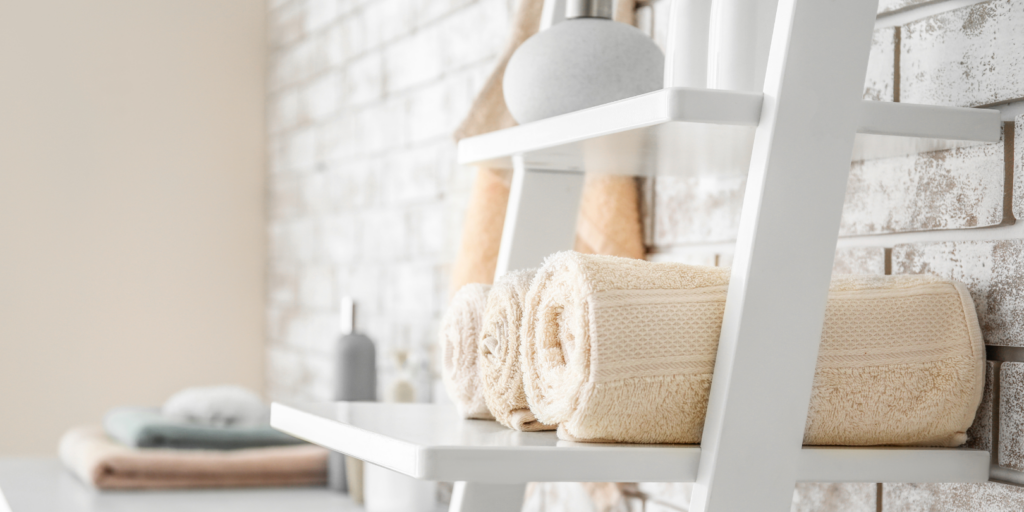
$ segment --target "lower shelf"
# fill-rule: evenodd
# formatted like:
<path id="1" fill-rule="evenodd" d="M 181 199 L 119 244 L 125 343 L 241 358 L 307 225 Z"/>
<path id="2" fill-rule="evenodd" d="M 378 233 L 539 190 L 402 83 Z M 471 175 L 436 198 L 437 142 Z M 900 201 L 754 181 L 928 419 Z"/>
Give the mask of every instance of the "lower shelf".
<path id="1" fill-rule="evenodd" d="M 651 445 L 575 443 L 558 440 L 554 432 L 525 433 L 509 430 L 492 421 L 462 420 L 451 406 L 428 404 L 396 404 L 339 402 L 302 405 L 273 403 L 271 417 L 273 427 L 313 443 L 416 478 L 441 481 L 465 481 L 491 483 L 514 483 L 551 481 L 608 482 L 693 482 L 696 477 L 701 448 L 694 445 Z M 989 452 L 978 450 L 939 448 L 890 448 L 804 447 L 798 480 L 809 482 L 905 482 L 909 483 L 986 482 L 989 477 Z"/>

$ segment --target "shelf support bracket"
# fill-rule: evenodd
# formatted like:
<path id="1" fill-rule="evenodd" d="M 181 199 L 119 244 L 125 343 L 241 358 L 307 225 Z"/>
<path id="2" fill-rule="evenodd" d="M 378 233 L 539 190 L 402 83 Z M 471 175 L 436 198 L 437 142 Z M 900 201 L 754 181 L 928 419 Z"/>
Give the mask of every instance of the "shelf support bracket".
<path id="1" fill-rule="evenodd" d="M 527 168 L 520 154 L 513 157 L 513 174 L 495 275 L 495 280 L 508 271 L 539 267 L 545 258 L 552 253 L 573 248 L 581 194 L 585 177 L 583 173 L 544 170 Z"/>

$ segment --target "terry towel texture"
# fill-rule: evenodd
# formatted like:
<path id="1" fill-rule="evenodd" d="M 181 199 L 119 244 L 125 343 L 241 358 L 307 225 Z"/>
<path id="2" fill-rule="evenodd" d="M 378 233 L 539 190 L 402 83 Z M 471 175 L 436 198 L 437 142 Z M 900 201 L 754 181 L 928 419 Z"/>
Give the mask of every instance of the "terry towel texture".
<path id="1" fill-rule="evenodd" d="M 559 424 L 559 436 L 569 440 L 692 444 L 700 442 L 729 279 L 729 269 L 643 261 L 566 252 L 550 256 L 534 280 L 526 299 L 523 338 L 524 385 L 530 406 L 539 421 Z M 964 285 L 930 276 L 836 276 L 832 280 L 804 442 L 809 445 L 902 445 L 957 446 L 963 443 L 981 399 L 984 376 L 984 347 L 973 303 Z"/>
<path id="2" fill-rule="evenodd" d="M 523 303 L 531 282 L 536 273 L 536 269 L 510 272 L 500 278 L 493 286 L 488 295 L 479 347 L 479 371 L 487 406 L 498 422 L 507 427 L 519 431 L 555 430 L 555 425 L 546 425 L 536 420 L 528 405 L 523 385 L 523 376 L 520 358 L 520 336 L 523 320 Z"/>
<path id="3" fill-rule="evenodd" d="M 104 429 L 111 438 L 127 446 L 136 447 L 200 449 L 234 449 L 295 444 L 304 443 L 301 440 L 272 428 L 268 424 L 264 426 L 230 427 L 210 427 L 163 415 L 159 408 L 123 407 L 111 410 L 104 418 Z"/>
<path id="4" fill-rule="evenodd" d="M 59 455 L 64 465 L 85 482 L 102 489 L 161 489 L 309 485 L 323 484 L 326 480 L 327 450 L 308 444 L 298 446 L 254 448 L 228 451 L 199 450 L 135 449 L 118 444 L 107 437 L 100 427 L 80 427 L 71 430 L 62 437 L 59 447 Z"/>
<path id="5" fill-rule="evenodd" d="M 487 407 L 479 377 L 477 365 L 478 359 L 478 343 L 490 285 L 473 283 L 463 286 L 453 297 L 443 318 L 440 333 L 440 342 L 442 353 L 442 376 L 447 392 L 463 417 L 470 419 L 494 419 Z"/>

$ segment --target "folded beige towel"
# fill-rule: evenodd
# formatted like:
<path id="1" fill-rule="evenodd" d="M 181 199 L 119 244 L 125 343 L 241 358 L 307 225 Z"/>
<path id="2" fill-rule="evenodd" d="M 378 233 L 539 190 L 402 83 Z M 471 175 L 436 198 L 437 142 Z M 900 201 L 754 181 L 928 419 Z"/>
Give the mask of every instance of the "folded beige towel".
<path id="1" fill-rule="evenodd" d="M 114 442 L 106 436 L 101 426 L 73 428 L 60 439 L 59 455 L 64 465 L 84 481 L 100 489 L 152 489 L 322 485 L 326 480 L 327 450 L 313 445 L 300 445 L 229 450 L 149 449 L 130 448 Z"/>
<path id="2" fill-rule="evenodd" d="M 691 444 L 700 442 L 729 279 L 729 269 L 643 261 L 566 252 L 550 256 L 534 280 L 526 299 L 523 338 L 524 385 L 530 406 L 539 421 L 559 424 L 559 436 L 569 440 Z M 804 442 L 809 445 L 904 445 L 957 446 L 963 443 L 981 399 L 984 376 L 984 348 L 973 303 L 964 286 L 932 276 L 836 276 L 832 280 Z"/>
<path id="3" fill-rule="evenodd" d="M 473 283 L 464 286 L 453 296 L 442 320 L 439 339 L 442 352 L 442 376 L 447 392 L 463 417 L 470 419 L 494 419 L 486 404 L 478 372 L 478 343 L 490 285 Z"/>
<path id="4" fill-rule="evenodd" d="M 522 366 L 520 360 L 520 337 L 523 315 L 522 305 L 536 269 L 508 272 L 494 284 L 488 295 L 479 347 L 479 371 L 487 406 L 498 422 L 507 427 L 519 431 L 555 430 L 556 425 L 548 425 L 538 422 L 529 408 L 523 386 Z"/>

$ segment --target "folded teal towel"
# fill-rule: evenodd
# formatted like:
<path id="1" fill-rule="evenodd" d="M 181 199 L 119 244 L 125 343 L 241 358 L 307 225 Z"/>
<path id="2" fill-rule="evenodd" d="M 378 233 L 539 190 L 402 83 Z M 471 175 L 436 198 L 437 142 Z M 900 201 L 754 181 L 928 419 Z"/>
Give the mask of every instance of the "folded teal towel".
<path id="1" fill-rule="evenodd" d="M 296 444 L 304 442 L 274 429 L 268 425 L 257 427 L 210 427 L 193 424 L 186 421 L 163 416 L 159 409 L 125 407 L 112 409 L 104 418 L 104 429 L 109 437 L 127 446 L 151 448 L 210 449 L 233 449 Z"/>

